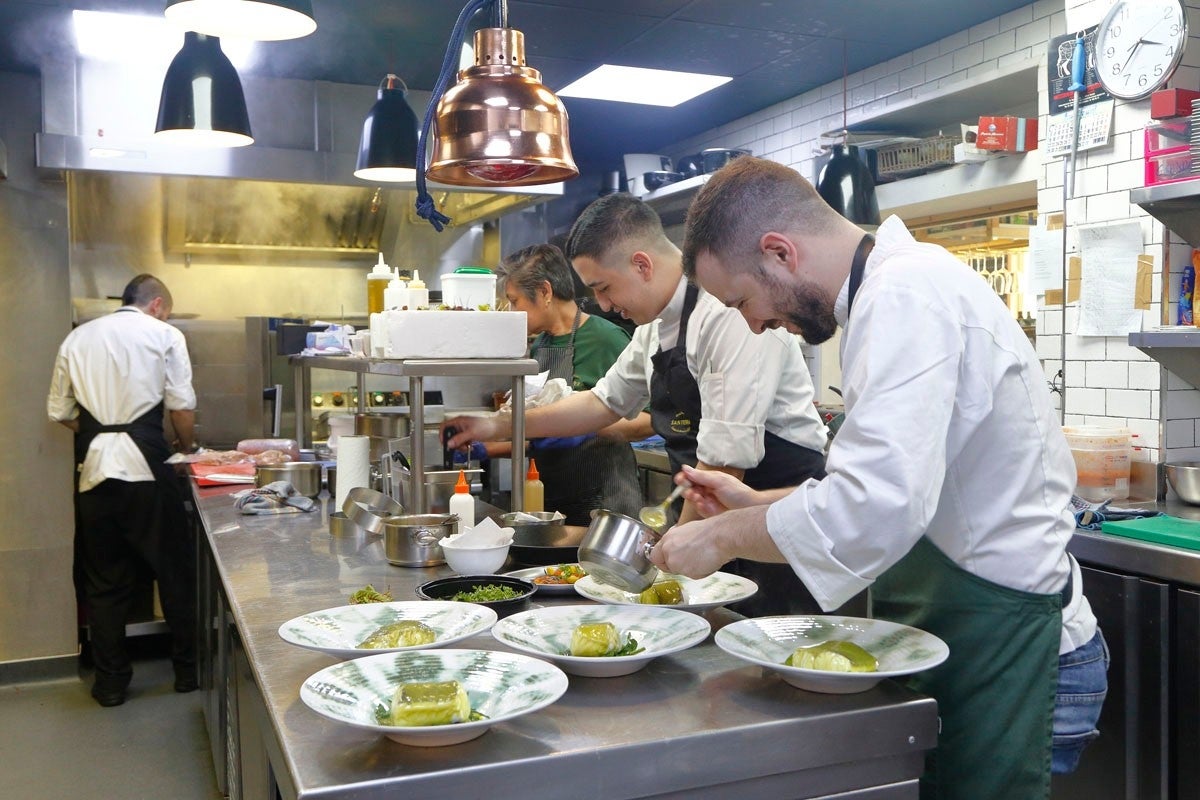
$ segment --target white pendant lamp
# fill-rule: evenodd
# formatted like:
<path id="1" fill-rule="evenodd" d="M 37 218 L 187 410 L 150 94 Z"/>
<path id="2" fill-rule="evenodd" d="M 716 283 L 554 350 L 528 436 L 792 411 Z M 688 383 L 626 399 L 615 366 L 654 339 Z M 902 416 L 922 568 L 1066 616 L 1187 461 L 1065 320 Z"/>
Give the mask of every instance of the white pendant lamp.
<path id="1" fill-rule="evenodd" d="M 300 38 L 311 34 L 317 27 L 310 0 L 167 0 L 165 14 L 168 21 L 180 28 L 216 36 L 236 37 L 265 41 L 273 41 Z"/>

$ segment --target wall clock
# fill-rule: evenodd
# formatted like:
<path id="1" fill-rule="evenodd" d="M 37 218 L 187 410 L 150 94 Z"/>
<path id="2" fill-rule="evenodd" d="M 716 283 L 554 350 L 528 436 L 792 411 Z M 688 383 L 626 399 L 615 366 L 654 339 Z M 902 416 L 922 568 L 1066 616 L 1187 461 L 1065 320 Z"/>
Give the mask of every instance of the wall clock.
<path id="1" fill-rule="evenodd" d="M 1119 0 L 1111 8 L 1099 25 L 1095 37 L 1095 61 L 1097 73 L 1102 86 L 1115 97 L 1132 100 L 1145 97 L 1166 83 L 1180 62 L 1188 37 L 1186 10 L 1180 0 Z"/>

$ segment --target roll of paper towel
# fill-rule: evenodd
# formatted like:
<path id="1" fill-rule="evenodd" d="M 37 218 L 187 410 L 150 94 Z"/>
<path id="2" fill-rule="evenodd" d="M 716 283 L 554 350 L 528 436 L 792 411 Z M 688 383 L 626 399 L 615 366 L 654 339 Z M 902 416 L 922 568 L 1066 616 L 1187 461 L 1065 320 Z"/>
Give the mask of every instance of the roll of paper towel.
<path id="1" fill-rule="evenodd" d="M 340 437 L 336 455 L 337 465 L 337 475 L 335 505 L 335 510 L 342 511 L 345 498 L 351 489 L 370 486 L 370 463 L 369 458 L 370 436 L 345 435 Z"/>

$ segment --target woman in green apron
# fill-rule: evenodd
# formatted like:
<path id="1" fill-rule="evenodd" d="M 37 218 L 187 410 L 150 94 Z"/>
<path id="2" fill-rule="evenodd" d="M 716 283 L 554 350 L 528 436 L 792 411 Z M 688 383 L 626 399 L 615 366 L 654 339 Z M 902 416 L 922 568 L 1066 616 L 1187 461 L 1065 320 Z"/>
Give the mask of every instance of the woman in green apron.
<path id="1" fill-rule="evenodd" d="M 506 258 L 500 270 L 510 309 L 526 312 L 528 332 L 534 336 L 529 355 L 538 362 L 539 370 L 567 382 L 575 392 L 591 389 L 622 352 L 629 341 L 628 333 L 606 320 L 583 313 L 575 301 L 574 283 L 569 266 L 558 247 L 541 243 L 521 250 Z M 562 512 L 569 525 L 590 525 L 590 510 L 601 507 L 627 515 L 636 515 L 641 503 L 636 463 L 632 449 L 617 429 L 600 435 L 533 440 L 531 444 L 545 487 L 545 510 Z M 612 427 L 634 429 L 637 424 L 621 420 Z"/>

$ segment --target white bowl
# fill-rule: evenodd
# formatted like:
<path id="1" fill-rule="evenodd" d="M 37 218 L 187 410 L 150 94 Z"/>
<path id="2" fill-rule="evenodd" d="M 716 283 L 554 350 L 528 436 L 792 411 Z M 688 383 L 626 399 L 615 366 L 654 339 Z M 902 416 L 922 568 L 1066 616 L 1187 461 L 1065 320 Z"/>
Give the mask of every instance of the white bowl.
<path id="1" fill-rule="evenodd" d="M 949 655 L 949 648 L 940 638 L 919 629 L 883 620 L 827 615 L 766 617 L 741 620 L 719 630 L 713 639 L 721 649 L 743 660 L 776 671 L 788 684 L 815 692 L 842 694 L 866 691 L 885 678 L 908 675 L 940 665 Z M 829 640 L 846 640 L 861 646 L 878 659 L 878 671 L 866 673 L 845 673 L 792 667 L 783 663 L 797 647 L 817 644 Z"/>
<path id="2" fill-rule="evenodd" d="M 493 610 L 480 605 L 446 601 L 421 601 L 417 600 L 350 605 L 332 608 L 297 617 L 282 624 L 278 634 L 288 643 L 341 658 L 358 658 L 379 653 L 442 647 L 486 631 L 495 623 L 497 616 Z M 424 623 L 434 630 L 437 637 L 433 643 L 412 647 L 380 649 L 361 649 L 357 645 L 380 627 L 400 620 L 413 620 Z"/>
<path id="3" fill-rule="evenodd" d="M 462 547 L 442 539 L 441 548 L 447 564 L 453 571 L 461 575 L 495 574 L 506 562 L 510 544 L 481 548 Z"/>
<path id="4" fill-rule="evenodd" d="M 539 659 L 517 654 L 497 651 L 447 649 L 415 652 L 384 653 L 339 663 L 319 671 L 308 678 L 301 687 L 300 699 L 314 711 L 330 719 L 410 745 L 428 747 L 456 744 L 476 738 L 495 725 L 508 722 L 552 704 L 567 690 L 568 679 L 560 669 Z M 379 723 L 376 711 L 389 709 L 395 691 L 402 683 L 443 681 L 456 680 L 467 690 L 472 710 L 484 715 L 487 719 L 452 724 L 417 727 L 401 727 Z"/>
<path id="5" fill-rule="evenodd" d="M 574 605 L 539 608 L 517 613 L 502 620 L 492 628 L 492 636 L 509 647 L 550 661 L 569 674 L 590 677 L 611 677 L 625 675 L 638 671 L 655 658 L 689 648 L 705 640 L 711 631 L 710 625 L 703 617 L 663 606 L 617 606 Z M 636 655 L 604 657 L 581 657 L 569 655 L 572 633 L 579 624 L 611 622 L 621 635 L 633 638 L 644 650 Z"/>
<path id="6" fill-rule="evenodd" d="M 681 586 L 684 602 L 676 605 L 651 607 L 669 608 L 700 613 L 751 597 L 759 590 L 757 584 L 753 580 L 727 573 L 717 572 L 704 578 L 694 579 L 667 573 L 660 573 L 658 580 L 676 580 Z M 606 604 L 646 606 L 638 603 L 638 595 L 598 581 L 594 575 L 589 575 L 574 583 L 576 592 L 586 598 Z"/>

